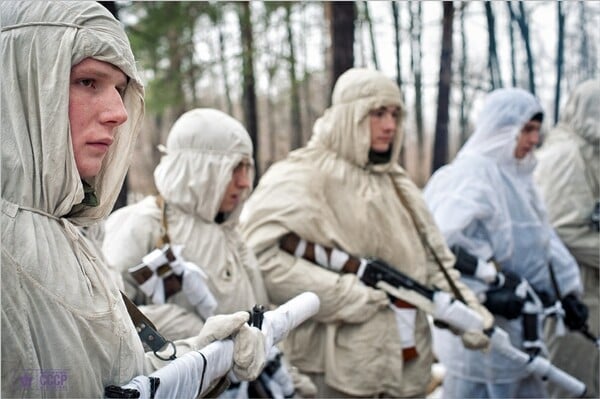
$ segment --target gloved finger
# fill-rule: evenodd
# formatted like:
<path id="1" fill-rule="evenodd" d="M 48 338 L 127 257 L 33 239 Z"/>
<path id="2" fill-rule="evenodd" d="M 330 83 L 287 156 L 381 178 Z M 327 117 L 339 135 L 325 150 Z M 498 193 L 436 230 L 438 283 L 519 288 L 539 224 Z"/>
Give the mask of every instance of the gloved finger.
<path id="1" fill-rule="evenodd" d="M 267 352 L 265 346 L 265 338 L 262 332 L 255 327 L 251 327 L 246 324 L 241 327 L 234 336 L 234 365 L 233 370 L 237 377 L 242 380 L 253 380 L 257 378 L 265 366 L 267 357 Z"/>
<path id="2" fill-rule="evenodd" d="M 231 314 L 226 314 L 209 317 L 199 334 L 196 342 L 197 348 L 202 348 L 214 341 L 222 340 L 231 336 L 241 328 L 248 322 L 249 316 L 248 312 L 242 311 Z"/>

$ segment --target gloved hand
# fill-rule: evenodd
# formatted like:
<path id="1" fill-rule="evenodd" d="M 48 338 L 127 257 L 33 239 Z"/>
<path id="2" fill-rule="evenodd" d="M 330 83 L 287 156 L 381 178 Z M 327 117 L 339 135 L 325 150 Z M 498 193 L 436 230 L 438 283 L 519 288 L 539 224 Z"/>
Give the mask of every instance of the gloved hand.
<path id="1" fill-rule="evenodd" d="M 251 327 L 247 324 L 243 324 L 233 337 L 234 343 L 234 359 L 233 373 L 241 380 L 251 381 L 258 377 L 265 366 L 267 358 L 267 352 L 265 335 L 260 330 L 255 327 Z"/>
<path id="2" fill-rule="evenodd" d="M 226 314 L 209 317 L 206 321 L 199 334 L 193 341 L 193 350 L 200 350 L 212 342 L 218 340 L 222 340 L 231 336 L 245 326 L 248 327 L 247 323 L 249 319 L 249 313 L 245 311 L 241 311 L 231 314 Z"/>
<path id="3" fill-rule="evenodd" d="M 207 285 L 207 276 L 198 266 L 190 262 L 183 262 L 182 285 L 182 291 L 190 303 L 194 306 L 197 313 L 205 320 L 209 317 L 212 316 L 217 306 L 217 302 Z"/>
<path id="4" fill-rule="evenodd" d="M 483 304 L 490 312 L 496 315 L 500 315 L 508 319 L 513 319 L 519 317 L 521 314 L 526 299 L 517 295 L 514 288 L 505 286 L 498 288 L 492 288 L 485 293 L 486 298 Z"/>
<path id="5" fill-rule="evenodd" d="M 584 303 L 579 300 L 575 294 L 572 293 L 567 295 L 561 299 L 562 305 L 565 311 L 565 324 L 572 330 L 578 330 L 582 328 L 586 323 L 588 318 L 589 312 L 587 307 Z"/>

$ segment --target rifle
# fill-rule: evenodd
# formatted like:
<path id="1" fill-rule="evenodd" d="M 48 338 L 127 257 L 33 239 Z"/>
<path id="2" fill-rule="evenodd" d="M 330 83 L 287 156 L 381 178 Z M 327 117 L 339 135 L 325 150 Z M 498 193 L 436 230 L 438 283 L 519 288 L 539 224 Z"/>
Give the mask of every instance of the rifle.
<path id="1" fill-rule="evenodd" d="M 366 285 L 383 290 L 393 299 L 400 299 L 410 303 L 430 314 L 438 321 L 460 334 L 471 331 L 484 332 L 490 339 L 490 345 L 505 356 L 526 367 L 528 371 L 563 388 L 568 393 L 581 398 L 587 390 L 584 383 L 553 365 L 547 359 L 526 353 L 513 346 L 507 333 L 496 325 L 485 329 L 481 316 L 462 302 L 453 298 L 447 293 L 438 289 L 428 287 L 396 269 L 380 259 L 356 257 L 339 250 L 325 247 L 305 241 L 294 233 L 287 233 L 280 241 L 280 248 L 289 253 L 307 260 L 317 265 L 339 273 L 352 273 L 357 275 Z"/>
<path id="2" fill-rule="evenodd" d="M 149 376 L 139 375 L 124 386 L 109 386 L 105 388 L 105 398 L 136 398 L 147 399 L 156 398 L 195 398 L 207 392 L 214 382 L 229 372 L 233 366 L 233 355 L 234 345 L 233 340 L 228 339 L 220 341 L 216 341 L 199 350 L 189 352 L 174 360 L 164 367 L 154 372 Z M 262 330 L 266 338 L 266 348 L 270 348 L 285 338 L 290 331 L 318 312 L 320 303 L 317 295 L 311 292 L 304 292 L 271 311 L 262 312 L 259 308 L 255 307 L 251 313 L 251 320 L 258 321 L 263 324 Z"/>

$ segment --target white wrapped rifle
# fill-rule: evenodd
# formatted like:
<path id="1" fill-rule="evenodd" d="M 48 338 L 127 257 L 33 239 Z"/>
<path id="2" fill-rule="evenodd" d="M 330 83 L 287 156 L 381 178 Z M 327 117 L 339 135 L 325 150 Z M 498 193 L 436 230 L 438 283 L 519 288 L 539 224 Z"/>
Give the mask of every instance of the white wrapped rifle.
<path id="1" fill-rule="evenodd" d="M 485 331 L 490 338 L 490 346 L 516 363 L 525 366 L 528 371 L 545 381 L 549 381 L 564 389 L 570 395 L 574 397 L 584 397 L 586 390 L 585 384 L 581 381 L 553 365 L 546 359 L 540 356 L 532 356 L 513 346 L 507 332 L 495 326 Z M 376 286 L 393 296 L 412 303 L 426 312 L 433 315 L 439 311 L 439 306 L 435 302 L 420 294 L 402 287 L 394 287 L 381 280 Z M 464 305 L 460 308 L 460 315 L 458 319 L 449 314 L 442 319 L 452 329 L 460 333 L 467 331 L 466 325 L 470 331 L 476 326 L 477 320 L 481 323 L 481 317 L 473 310 Z M 478 329 L 483 331 L 483 325 L 479 324 Z"/>
<path id="2" fill-rule="evenodd" d="M 154 372 L 149 376 L 140 375 L 122 387 L 111 386 L 106 388 L 104 396 L 109 397 L 149 399 L 152 397 L 156 399 L 167 398 L 191 399 L 200 396 L 210 388 L 213 382 L 227 374 L 233 368 L 233 353 L 234 345 L 231 339 L 216 341 L 197 351 L 191 351 L 172 361 L 166 366 Z M 265 312 L 262 330 L 267 341 L 266 348 L 270 348 L 285 338 L 290 331 L 318 312 L 320 302 L 316 294 L 309 292 L 304 292 L 286 302 L 274 310 Z"/>

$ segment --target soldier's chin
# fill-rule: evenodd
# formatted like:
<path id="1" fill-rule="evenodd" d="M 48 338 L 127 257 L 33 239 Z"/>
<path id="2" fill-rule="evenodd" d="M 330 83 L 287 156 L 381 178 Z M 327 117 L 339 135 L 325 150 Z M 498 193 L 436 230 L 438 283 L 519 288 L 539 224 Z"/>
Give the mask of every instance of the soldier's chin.
<path id="1" fill-rule="evenodd" d="M 390 144 L 388 143 L 382 143 L 374 145 L 371 148 L 372 151 L 377 152 L 383 153 L 388 151 L 390 147 Z"/>

